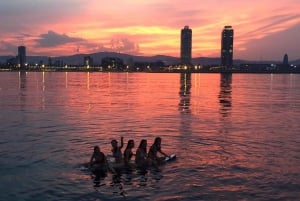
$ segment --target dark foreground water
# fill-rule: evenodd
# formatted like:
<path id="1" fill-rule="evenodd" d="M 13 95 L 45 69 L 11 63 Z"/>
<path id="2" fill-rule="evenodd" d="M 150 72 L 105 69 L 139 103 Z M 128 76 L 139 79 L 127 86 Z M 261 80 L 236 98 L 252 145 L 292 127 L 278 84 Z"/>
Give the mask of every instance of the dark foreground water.
<path id="1" fill-rule="evenodd" d="M 101 73 L 31 73 L 1 72 L 0 80 L 0 201 L 19 201 L 79 200 L 88 201 L 111 200 L 259 200 L 300 200 L 300 75 L 242 74 L 225 75 L 215 74 L 191 74 Z M 160 171 L 149 170 L 145 174 L 135 171 L 122 173 L 118 179 L 109 174 L 97 183 L 92 175 L 81 165 L 89 160 L 94 145 L 99 145 L 106 154 L 110 154 L 110 140 L 124 135 L 125 140 L 134 139 L 137 147 L 140 140 L 146 138 L 151 145 L 155 136 L 161 136 L 163 140 L 162 144 L 164 152 L 177 154 L 177 160 L 160 167 Z"/>

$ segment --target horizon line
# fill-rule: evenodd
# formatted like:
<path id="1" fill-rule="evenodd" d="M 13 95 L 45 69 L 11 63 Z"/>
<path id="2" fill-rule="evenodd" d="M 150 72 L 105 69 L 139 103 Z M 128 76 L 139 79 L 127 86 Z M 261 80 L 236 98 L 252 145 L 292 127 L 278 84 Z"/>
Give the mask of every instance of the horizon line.
<path id="1" fill-rule="evenodd" d="M 173 56 L 160 54 L 152 55 L 153 56 L 147 55 L 138 55 L 126 53 L 117 52 L 109 51 L 99 51 L 101 52 L 87 53 L 80 53 L 67 55 L 57 56 L 38 55 L 26 55 L 26 57 L 44 57 L 51 58 L 68 57 L 81 55 L 85 55 L 87 56 L 95 54 L 104 53 L 119 54 L 131 56 L 138 57 L 152 57 L 161 56 L 170 57 L 178 59 L 180 59 L 180 57 L 178 56 Z M 250 61 L 260 62 L 267 61 L 276 61 L 276 62 L 284 60 L 275 60 L 271 59 L 267 60 L 252 60 L 247 59 L 233 58 L 233 60 Z M 197 57 L 192 57 L 191 59 L 203 58 L 216 59 L 221 59 L 221 57 L 212 57 L 201 56 Z M 16 57 L 19 55 L 12 56 L 14 55 L 0 55 L 0 57 Z M 292 61 L 296 61 L 300 60 L 300 58 L 291 60 Z"/>

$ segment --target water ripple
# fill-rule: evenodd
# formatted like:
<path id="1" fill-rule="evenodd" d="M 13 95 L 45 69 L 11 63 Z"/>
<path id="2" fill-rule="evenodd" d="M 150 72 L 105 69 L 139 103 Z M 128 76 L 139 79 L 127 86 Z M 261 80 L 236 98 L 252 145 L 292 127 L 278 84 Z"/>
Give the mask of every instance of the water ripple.
<path id="1" fill-rule="evenodd" d="M 184 200 L 297 200 L 300 196 L 299 192 L 300 186 L 300 154 L 299 117 L 300 79 L 299 75 L 277 75 L 235 74 L 231 75 L 201 74 L 105 73 L 32 73 L 20 74 L 11 72 L 1 74 L 0 84 L 1 88 L 0 98 L 1 102 L 0 177 L 0 200 L 67 200 Z M 83 166 L 89 161 L 94 146 L 98 144 L 106 155 L 111 153 L 110 140 L 115 139 L 119 140 L 122 135 L 125 141 L 124 150 L 129 139 L 134 139 L 137 147 L 141 139 L 148 139 L 148 149 L 158 135 L 162 138 L 162 148 L 165 153 L 177 153 L 177 160 L 160 167 L 156 170 L 123 172 L 118 176 L 110 174 L 103 178 L 96 178 Z"/>

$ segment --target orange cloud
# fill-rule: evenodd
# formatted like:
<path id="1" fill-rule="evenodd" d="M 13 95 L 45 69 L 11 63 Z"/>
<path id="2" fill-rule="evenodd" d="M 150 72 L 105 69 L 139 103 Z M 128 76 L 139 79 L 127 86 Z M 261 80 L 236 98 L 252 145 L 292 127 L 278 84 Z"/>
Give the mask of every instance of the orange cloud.
<path id="1" fill-rule="evenodd" d="M 300 5 L 300 1 L 290 0 L 277 4 L 272 0 L 248 1 L 237 1 L 233 0 L 223 1 L 214 0 L 203 2 L 196 0 L 191 0 L 187 3 L 177 0 L 170 1 L 166 0 L 141 1 L 135 0 L 115 0 L 99 5 L 99 1 L 93 0 L 88 2 L 65 0 L 61 0 L 60 4 L 47 0 L 36 3 L 32 0 L 28 0 L 28 4 L 21 3 L 17 6 L 9 2 L 1 3 L 0 11 L 0 21 L 3 26 L 0 31 L 0 36 L 3 44 L 0 53 L 11 53 L 6 47 L 11 46 L 26 45 L 29 52 L 49 55 L 74 54 L 79 47 L 81 53 L 87 53 L 104 50 L 114 50 L 111 40 L 123 41 L 119 51 L 144 55 L 167 54 L 171 56 L 178 56 L 180 47 L 180 29 L 187 24 L 193 29 L 193 57 L 200 56 L 210 56 L 219 57 L 220 49 L 221 31 L 225 25 L 232 25 L 235 31 L 234 48 L 234 55 L 239 56 L 240 51 L 247 52 L 248 56 L 242 56 L 250 58 L 257 53 L 248 51 L 250 41 L 267 38 L 282 32 L 286 33 L 290 28 L 300 23 L 300 16 L 297 9 Z M 38 46 L 37 39 L 47 32 L 51 30 L 59 36 L 66 36 L 70 39 L 77 39 L 54 48 Z M 271 58 L 275 58 L 271 51 L 264 53 Z M 38 8 L 31 12 L 33 4 Z M 24 21 L 31 23 L 20 23 Z"/>

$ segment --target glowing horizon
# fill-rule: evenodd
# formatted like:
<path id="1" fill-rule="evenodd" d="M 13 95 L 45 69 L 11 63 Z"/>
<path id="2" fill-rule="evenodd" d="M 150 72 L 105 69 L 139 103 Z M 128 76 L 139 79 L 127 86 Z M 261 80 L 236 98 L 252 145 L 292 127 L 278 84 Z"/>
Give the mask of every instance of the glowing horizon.
<path id="1" fill-rule="evenodd" d="M 157 55 L 165 55 L 179 57 L 180 52 L 180 30 L 187 24 L 193 31 L 192 57 L 220 57 L 220 44 L 222 28 L 227 25 L 231 25 L 234 30 L 234 59 L 242 59 L 255 60 L 260 59 L 281 60 L 284 54 L 288 54 L 290 60 L 300 58 L 300 47 L 296 43 L 300 27 L 300 15 L 298 9 L 300 2 L 296 0 L 288 0 L 283 4 L 277 4 L 270 0 L 256 0 L 249 2 L 240 2 L 233 0 L 222 2 L 215 0 L 203 3 L 196 0 L 190 0 L 187 5 L 178 0 L 155 0 L 151 1 L 123 0 L 112 0 L 108 3 L 102 4 L 95 0 L 88 1 L 76 0 L 47 0 L 41 1 L 25 0 L 20 3 L 18 0 L 13 0 L 0 3 L 0 21 L 3 26 L 0 32 L 1 39 L 0 44 L 0 55 L 16 55 L 18 46 L 23 45 L 27 47 L 27 55 L 42 56 L 65 56 L 79 53 L 88 54 L 96 52 L 111 51 L 129 54 L 150 56 Z"/>

